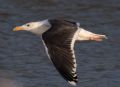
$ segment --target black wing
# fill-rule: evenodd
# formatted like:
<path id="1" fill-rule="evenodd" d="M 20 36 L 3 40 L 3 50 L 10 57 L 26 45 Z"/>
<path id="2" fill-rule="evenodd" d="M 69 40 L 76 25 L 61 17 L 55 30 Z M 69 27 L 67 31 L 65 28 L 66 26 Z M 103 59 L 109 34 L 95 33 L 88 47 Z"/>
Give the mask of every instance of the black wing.
<path id="1" fill-rule="evenodd" d="M 71 84 L 73 84 L 73 85 L 77 83 L 76 65 L 76 61 L 73 48 L 74 46 L 73 47 L 70 45 L 74 45 L 75 40 L 73 38 L 76 31 L 76 27 L 72 26 L 69 26 L 65 24 L 64 27 L 62 24 L 61 26 L 58 22 L 59 25 L 58 26 L 53 25 L 51 29 L 50 29 L 42 35 L 42 38 L 45 45 L 47 49 L 48 54 L 51 60 L 56 68 L 63 77 L 65 79 Z"/>

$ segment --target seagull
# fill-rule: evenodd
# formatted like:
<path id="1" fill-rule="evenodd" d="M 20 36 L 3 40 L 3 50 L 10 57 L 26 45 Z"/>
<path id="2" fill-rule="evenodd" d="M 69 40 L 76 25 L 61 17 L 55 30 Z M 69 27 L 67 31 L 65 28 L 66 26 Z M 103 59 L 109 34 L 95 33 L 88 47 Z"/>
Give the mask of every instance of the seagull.
<path id="1" fill-rule="evenodd" d="M 64 79 L 71 85 L 76 86 L 76 85 L 78 81 L 77 74 L 76 70 L 77 66 L 74 50 L 74 45 L 76 41 L 80 41 L 78 42 L 85 41 L 102 41 L 102 40 L 107 38 L 106 35 L 96 34 L 86 30 L 80 27 L 80 23 L 66 20 L 62 19 L 46 19 L 41 21 L 31 22 L 27 23 L 21 26 L 17 26 L 12 30 L 14 31 L 18 31 L 23 30 L 31 32 L 41 37 L 43 43 L 46 50 L 46 52 L 49 58 L 55 67 Z"/>

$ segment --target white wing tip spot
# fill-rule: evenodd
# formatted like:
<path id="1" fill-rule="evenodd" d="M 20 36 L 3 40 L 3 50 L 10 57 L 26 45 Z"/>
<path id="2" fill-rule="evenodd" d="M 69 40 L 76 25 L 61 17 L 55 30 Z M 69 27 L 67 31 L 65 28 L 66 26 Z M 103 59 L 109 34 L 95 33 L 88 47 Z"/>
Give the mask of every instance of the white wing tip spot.
<path id="1" fill-rule="evenodd" d="M 70 85 L 75 86 L 76 86 L 76 82 L 72 81 L 68 81 Z"/>

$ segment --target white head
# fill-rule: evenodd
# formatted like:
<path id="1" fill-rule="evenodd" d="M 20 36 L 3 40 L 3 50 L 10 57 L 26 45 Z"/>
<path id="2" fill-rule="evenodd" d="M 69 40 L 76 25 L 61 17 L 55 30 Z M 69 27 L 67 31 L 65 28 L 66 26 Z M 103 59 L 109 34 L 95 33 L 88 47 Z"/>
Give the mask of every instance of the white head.
<path id="1" fill-rule="evenodd" d="M 50 29 L 51 25 L 48 20 L 42 20 L 44 21 L 33 22 L 27 23 L 21 26 L 18 26 L 13 29 L 13 31 L 15 31 L 24 30 L 29 31 L 35 34 L 40 35 L 49 29 Z"/>

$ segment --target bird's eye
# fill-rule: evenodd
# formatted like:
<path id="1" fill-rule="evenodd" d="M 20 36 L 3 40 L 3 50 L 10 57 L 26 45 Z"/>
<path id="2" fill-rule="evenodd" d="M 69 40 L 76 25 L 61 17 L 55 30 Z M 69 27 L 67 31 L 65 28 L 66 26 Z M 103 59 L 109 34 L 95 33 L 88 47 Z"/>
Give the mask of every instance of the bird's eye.
<path id="1" fill-rule="evenodd" d="M 28 27 L 31 25 L 29 24 L 25 25 Z"/>

